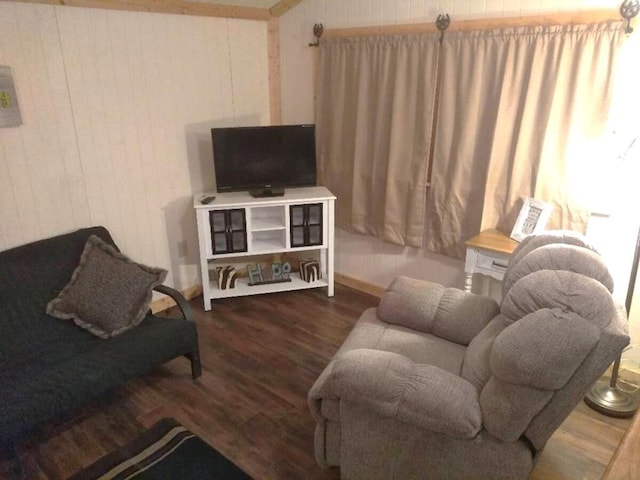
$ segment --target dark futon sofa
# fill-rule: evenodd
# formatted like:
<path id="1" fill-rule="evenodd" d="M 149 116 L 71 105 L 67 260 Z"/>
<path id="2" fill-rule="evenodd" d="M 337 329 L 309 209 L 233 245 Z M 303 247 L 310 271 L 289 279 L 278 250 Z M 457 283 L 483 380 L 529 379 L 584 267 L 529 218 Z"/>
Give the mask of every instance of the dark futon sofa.
<path id="1" fill-rule="evenodd" d="M 78 326 L 71 320 L 62 320 L 46 315 L 47 305 L 67 284 L 76 268 L 88 238 L 93 234 L 115 247 L 113 240 L 107 230 L 101 227 L 93 227 L 24 245 L 0 253 L 0 445 L 9 445 L 43 421 L 57 415 L 68 412 L 91 398 L 99 396 L 110 388 L 149 371 L 156 366 L 184 354 L 190 359 L 193 379 L 200 375 L 197 332 L 189 306 L 179 292 L 162 285 L 154 289 L 174 298 L 181 310 L 184 318 L 161 318 L 148 314 L 140 324 L 112 338 L 103 339 Z"/>

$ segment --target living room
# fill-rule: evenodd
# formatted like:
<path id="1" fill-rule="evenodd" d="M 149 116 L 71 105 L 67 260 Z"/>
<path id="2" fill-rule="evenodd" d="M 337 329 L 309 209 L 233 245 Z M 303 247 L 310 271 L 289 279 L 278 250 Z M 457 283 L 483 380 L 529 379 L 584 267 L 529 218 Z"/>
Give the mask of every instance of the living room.
<path id="1" fill-rule="evenodd" d="M 139 2 L 111 1 L 108 8 L 83 8 L 80 0 L 70 7 L 70 2 L 0 2 L 0 64 L 10 66 L 22 116 L 21 126 L 1 129 L 0 250 L 92 225 L 106 225 L 122 251 L 140 263 L 165 267 L 169 271 L 166 283 L 189 296 L 197 295 L 200 282 L 199 243 L 192 196 L 216 189 L 210 129 L 229 126 L 314 123 L 314 96 L 317 49 L 308 45 L 314 41 L 313 24 L 322 23 L 326 29 L 414 23 L 433 23 L 438 15 L 448 13 L 453 21 L 609 11 L 613 18 L 618 18 L 618 2 L 576 0 L 561 2 L 426 1 L 342 1 L 307 0 L 272 2 L 260 7 L 215 7 L 191 2 L 165 2 L 158 12 Z M 462 288 L 465 262 L 420 248 L 393 245 L 374 238 L 336 229 L 336 281 L 378 295 L 398 274 Z M 329 346 L 339 345 L 350 325 L 339 315 L 357 316 L 378 300 L 340 289 L 336 306 L 316 306 L 326 294 L 302 298 L 319 310 L 307 328 L 325 336 L 320 358 L 330 357 Z M 210 320 L 210 331 L 200 333 L 203 362 L 229 359 L 227 351 L 207 351 L 215 333 L 228 336 L 219 320 Z M 631 259 L 637 220 L 624 219 L 620 231 L 630 239 L 616 238 L 615 248 L 625 259 Z M 243 299 L 236 304 L 226 300 L 219 313 L 236 319 L 238 310 L 250 308 L 268 318 L 267 308 Z M 633 114 L 639 111 L 637 95 L 620 89 L 615 96 L 633 126 Z M 113 394 L 115 400 L 136 404 L 135 389 L 145 389 L 143 381 Z M 640 336 L 637 305 L 631 312 L 629 325 L 632 346 Z M 626 427 L 616 420 L 595 420 L 595 431 L 614 425 L 618 441 Z M 627 39 L 630 58 L 638 58 L 638 36 L 631 33 Z M 324 326 L 316 324 L 333 308 L 342 311 Z M 300 308 L 282 299 L 283 318 L 294 318 L 289 310 Z M 628 285 L 628 268 L 613 276 L 617 284 Z M 167 370 L 146 381 L 171 382 Z M 184 374 L 188 369 L 186 362 L 170 369 Z M 599 468 L 602 472 L 610 459 L 601 457 Z M 237 453 L 236 463 L 254 452 Z M 632 70 L 620 76 L 636 81 Z M 579 421 L 589 423 L 588 415 L 582 412 Z M 83 437 L 77 429 L 68 435 Z M 217 399 L 209 407 L 221 408 Z M 297 396 L 293 404 L 302 411 Z M 149 419 L 159 413 L 146 411 Z M 280 334 L 281 324 L 271 328 Z"/>

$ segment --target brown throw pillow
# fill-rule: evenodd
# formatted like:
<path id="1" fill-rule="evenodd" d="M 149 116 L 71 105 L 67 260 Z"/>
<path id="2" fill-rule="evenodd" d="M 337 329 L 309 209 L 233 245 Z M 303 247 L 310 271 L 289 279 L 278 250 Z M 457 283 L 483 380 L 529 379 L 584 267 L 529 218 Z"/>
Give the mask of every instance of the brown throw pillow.
<path id="1" fill-rule="evenodd" d="M 61 319 L 73 319 L 76 324 L 105 339 L 115 336 L 137 325 L 145 318 L 151 300 L 153 288 L 163 282 L 167 274 L 166 270 L 150 267 L 136 263 L 117 251 L 97 236 L 91 236 L 87 241 L 78 266 L 75 270 L 70 281 L 56 298 L 48 303 L 46 311 L 49 315 Z"/>

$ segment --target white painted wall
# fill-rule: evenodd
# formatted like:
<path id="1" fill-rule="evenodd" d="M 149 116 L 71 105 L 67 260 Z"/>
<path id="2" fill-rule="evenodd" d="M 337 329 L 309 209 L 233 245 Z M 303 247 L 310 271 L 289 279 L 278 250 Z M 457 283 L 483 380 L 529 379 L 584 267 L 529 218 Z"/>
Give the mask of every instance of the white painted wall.
<path id="1" fill-rule="evenodd" d="M 448 13 L 453 21 L 474 18 L 489 18 L 564 12 L 608 9 L 617 10 L 620 2 L 610 0 L 456 0 L 305 0 L 281 18 L 280 30 L 282 100 L 283 123 L 313 122 L 314 74 L 316 49 L 308 47 L 308 43 L 314 40 L 312 29 L 314 23 L 322 23 L 327 28 L 426 22 L 434 22 L 438 14 Z M 405 274 L 448 285 L 461 287 L 463 283 L 463 262 L 430 253 L 422 249 L 404 248 L 386 244 L 372 237 L 353 234 L 338 230 L 336 249 L 336 271 L 385 287 L 397 274 Z M 617 220 L 618 228 L 611 222 L 598 224 L 591 228 L 595 241 L 605 251 L 617 275 L 617 297 L 623 300 L 628 282 L 629 265 L 635 240 L 635 234 L 627 222 Z M 638 104 L 637 86 L 640 82 L 638 77 L 637 60 L 640 56 L 640 29 L 636 24 L 636 32 L 630 40 L 624 63 L 627 70 L 619 76 L 629 79 L 628 87 L 618 87 L 616 114 L 622 121 L 638 130 L 637 115 L 640 111 Z M 635 301 L 630 327 L 634 341 L 640 342 L 640 301 Z M 496 291 L 495 285 L 490 285 L 492 293 Z M 640 288 L 635 298 L 640 298 Z"/>
<path id="2" fill-rule="evenodd" d="M 137 261 L 170 269 L 169 284 L 182 289 L 199 283 L 197 232 L 192 204 L 192 193 L 214 188 L 210 130 L 213 126 L 269 123 L 269 103 L 266 22 L 0 2 L 0 65 L 11 65 L 24 121 L 20 127 L 0 129 L 0 250 L 90 225 L 106 225 L 121 250 Z M 187 248 L 188 256 L 180 258 L 177 245 L 182 242 Z"/>

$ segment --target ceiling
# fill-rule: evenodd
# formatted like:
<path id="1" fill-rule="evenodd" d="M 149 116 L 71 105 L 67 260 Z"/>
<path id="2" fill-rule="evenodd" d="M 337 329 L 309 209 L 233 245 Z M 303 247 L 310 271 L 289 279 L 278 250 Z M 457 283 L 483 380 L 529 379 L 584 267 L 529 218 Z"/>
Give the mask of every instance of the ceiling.
<path id="1" fill-rule="evenodd" d="M 248 7 L 254 7 L 266 9 L 269 9 L 276 4 L 279 3 L 279 0 L 192 0 L 207 3 L 225 5 L 241 6 Z"/>

